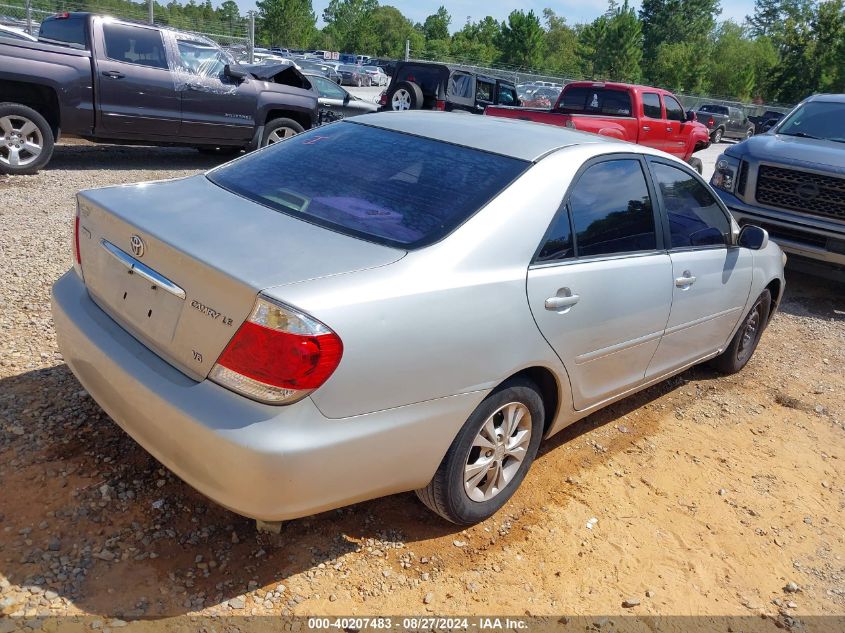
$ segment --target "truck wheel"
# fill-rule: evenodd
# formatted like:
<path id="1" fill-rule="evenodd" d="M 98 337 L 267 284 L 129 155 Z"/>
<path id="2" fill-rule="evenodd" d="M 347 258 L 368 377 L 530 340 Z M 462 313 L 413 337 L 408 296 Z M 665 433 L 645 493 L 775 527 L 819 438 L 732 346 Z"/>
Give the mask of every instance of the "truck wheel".
<path id="1" fill-rule="evenodd" d="M 700 158 L 695 157 L 691 157 L 687 163 L 701 175 L 703 174 L 703 164 Z"/>
<path id="2" fill-rule="evenodd" d="M 304 129 L 300 124 L 293 120 L 288 118 L 279 118 L 269 121 L 265 127 L 260 146 L 263 147 L 286 139 L 304 131 Z"/>
<path id="3" fill-rule="evenodd" d="M 723 137 L 723 130 L 720 128 L 718 128 L 712 132 L 711 137 L 711 141 L 714 145 L 720 143 Z"/>
<path id="4" fill-rule="evenodd" d="M 518 378 L 505 383 L 483 400 L 469 417 L 448 450 L 432 480 L 426 487 L 416 491 L 417 496 L 430 509 L 451 522 L 462 525 L 469 525 L 485 520 L 501 508 L 520 485 L 536 455 L 543 434 L 544 414 L 543 400 L 535 384 L 525 378 Z"/>
<path id="5" fill-rule="evenodd" d="M 35 174 L 49 162 L 54 148 L 54 136 L 50 126 L 41 114 L 29 107 L 14 103 L 0 103 L 0 173 L 15 175 Z"/>
<path id="6" fill-rule="evenodd" d="M 423 96 L 421 88 L 416 83 L 407 81 L 397 83 L 393 91 L 388 93 L 388 100 L 391 110 L 397 111 L 412 110 L 421 108 L 423 103 Z"/>
<path id="7" fill-rule="evenodd" d="M 747 130 L 745 139 L 746 138 L 750 138 L 754 135 L 755 131 L 754 127 L 749 127 Z"/>

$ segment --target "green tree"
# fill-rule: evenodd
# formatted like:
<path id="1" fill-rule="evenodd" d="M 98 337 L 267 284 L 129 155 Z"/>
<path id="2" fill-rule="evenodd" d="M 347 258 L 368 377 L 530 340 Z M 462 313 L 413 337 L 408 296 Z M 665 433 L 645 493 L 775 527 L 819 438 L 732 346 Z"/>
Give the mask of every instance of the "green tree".
<path id="1" fill-rule="evenodd" d="M 582 75 L 584 71 L 583 61 L 579 53 L 579 35 L 575 28 L 570 27 L 566 22 L 565 18 L 557 15 L 552 9 L 546 8 L 543 13 L 544 20 L 546 25 L 545 38 L 546 52 L 546 65 L 548 70 L 565 76 L 574 77 Z"/>
<path id="2" fill-rule="evenodd" d="M 479 64 L 492 64 L 497 58 L 499 54 L 496 45 L 496 41 L 500 34 L 500 23 L 490 16 L 486 17 L 475 23 L 468 20 L 464 27 L 452 36 L 450 46 L 450 51 L 453 58 Z"/>
<path id="3" fill-rule="evenodd" d="M 451 16 L 444 6 L 439 6 L 437 12 L 427 17 L 423 25 L 423 29 L 426 40 L 449 40 L 449 27 L 451 23 Z"/>
<path id="4" fill-rule="evenodd" d="M 258 0 L 256 4 L 258 11 L 257 28 L 259 40 L 266 45 L 280 45 L 294 47 L 302 47 L 306 45 L 316 29 L 316 17 L 312 7 L 311 0 Z"/>
<path id="5" fill-rule="evenodd" d="M 545 33 L 536 14 L 532 11 L 515 10 L 510 13 L 507 22 L 502 23 L 500 33 L 496 40 L 502 62 L 522 68 L 538 68 L 542 66 L 545 53 Z"/>
<path id="6" fill-rule="evenodd" d="M 731 21 L 725 21 L 718 26 L 713 35 L 713 52 L 709 69 L 706 88 L 708 92 L 745 101 L 763 97 L 769 84 L 769 75 L 778 62 L 777 51 L 767 37 L 751 38 L 743 27 Z"/>
<path id="7" fill-rule="evenodd" d="M 385 56 L 395 58 L 404 58 L 406 39 L 412 39 L 412 49 L 414 49 L 415 39 L 417 48 L 422 45 L 421 39 L 414 29 L 413 23 L 409 20 L 396 8 L 392 6 L 379 6 L 370 13 L 370 21 L 373 40 L 373 45 L 365 50 L 370 53 L 379 56 Z"/>
<path id="8" fill-rule="evenodd" d="M 331 0 L 329 4 L 323 13 L 323 19 L 326 24 L 323 32 L 334 45 L 335 49 L 346 51 L 363 51 L 373 38 L 373 26 L 370 20 L 372 13 L 379 7 L 378 0 Z"/>

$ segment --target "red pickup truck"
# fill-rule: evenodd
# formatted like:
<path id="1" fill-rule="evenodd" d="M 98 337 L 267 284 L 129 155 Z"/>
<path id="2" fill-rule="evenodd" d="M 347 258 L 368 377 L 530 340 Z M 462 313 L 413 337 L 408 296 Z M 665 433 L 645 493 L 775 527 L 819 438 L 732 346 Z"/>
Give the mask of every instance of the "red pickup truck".
<path id="1" fill-rule="evenodd" d="M 701 160 L 692 157 L 693 153 L 710 146 L 709 132 L 705 126 L 697 122 L 694 115 L 687 115 L 677 98 L 669 92 L 658 88 L 616 83 L 594 82 L 573 82 L 565 86 L 556 103 L 551 109 L 542 109 L 496 106 L 487 107 L 484 114 L 519 119 L 567 127 L 603 135 L 656 148 L 682 159 L 701 172 Z"/>

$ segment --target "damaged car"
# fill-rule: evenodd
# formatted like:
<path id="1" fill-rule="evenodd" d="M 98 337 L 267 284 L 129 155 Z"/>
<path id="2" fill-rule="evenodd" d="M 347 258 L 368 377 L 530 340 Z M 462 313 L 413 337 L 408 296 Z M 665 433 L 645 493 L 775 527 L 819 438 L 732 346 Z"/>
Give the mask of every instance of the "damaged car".
<path id="1" fill-rule="evenodd" d="M 81 12 L 59 14 L 42 21 L 37 42 L 0 37 L 0 174 L 34 174 L 48 163 L 60 133 L 100 143 L 187 146 L 214 152 L 247 150 L 268 145 L 316 126 L 318 117 L 317 95 L 304 75 L 291 63 L 242 67 L 215 43 L 196 34 Z"/>

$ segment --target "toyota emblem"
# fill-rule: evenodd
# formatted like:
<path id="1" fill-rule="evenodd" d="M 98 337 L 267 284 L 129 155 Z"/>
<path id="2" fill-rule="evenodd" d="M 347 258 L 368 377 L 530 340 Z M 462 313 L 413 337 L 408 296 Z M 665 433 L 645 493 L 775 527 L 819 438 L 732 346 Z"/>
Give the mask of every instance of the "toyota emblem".
<path id="1" fill-rule="evenodd" d="M 145 252 L 145 244 L 141 237 L 137 235 L 132 235 L 130 239 L 130 245 L 132 252 L 135 256 L 139 258 L 143 256 Z"/>

